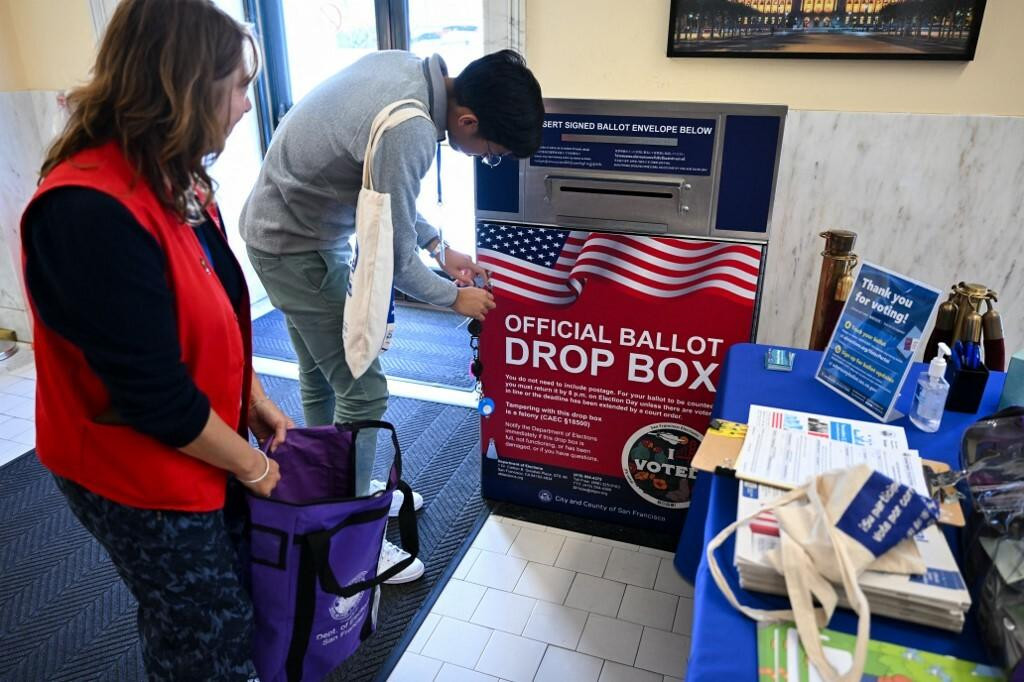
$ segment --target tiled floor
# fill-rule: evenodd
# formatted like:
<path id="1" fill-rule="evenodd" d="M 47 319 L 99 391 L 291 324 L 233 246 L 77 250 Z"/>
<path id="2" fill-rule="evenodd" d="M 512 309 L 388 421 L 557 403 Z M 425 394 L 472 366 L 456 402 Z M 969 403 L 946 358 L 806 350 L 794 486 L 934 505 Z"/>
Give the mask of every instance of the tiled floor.
<path id="1" fill-rule="evenodd" d="M 31 350 L 23 344 L 14 356 L 0 363 L 0 465 L 5 464 L 35 447 L 34 401 L 36 380 L 34 360 Z"/>
<path id="2" fill-rule="evenodd" d="M 670 553 L 496 516 L 490 517 L 390 677 L 390 682 L 458 681 L 557 682 L 668 682 L 685 677 L 692 612 L 692 588 L 676 574 Z"/>

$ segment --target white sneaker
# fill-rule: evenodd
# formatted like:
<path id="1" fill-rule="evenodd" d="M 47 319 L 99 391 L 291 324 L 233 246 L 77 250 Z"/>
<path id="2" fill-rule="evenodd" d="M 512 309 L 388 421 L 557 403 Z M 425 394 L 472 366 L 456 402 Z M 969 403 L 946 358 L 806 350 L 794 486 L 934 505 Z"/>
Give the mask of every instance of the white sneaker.
<path id="1" fill-rule="evenodd" d="M 404 500 L 404 495 L 401 491 L 396 489 L 394 492 L 391 505 L 389 512 L 389 517 L 397 517 L 402 504 Z M 371 480 L 369 490 L 371 495 L 386 489 L 386 482 L 379 480 Z M 414 511 L 420 510 L 424 503 L 422 495 L 414 491 L 412 492 Z"/>
<path id="2" fill-rule="evenodd" d="M 378 575 L 400 561 L 410 556 L 407 552 L 385 539 L 383 543 L 378 565 Z M 417 580 L 424 574 L 425 568 L 421 560 L 417 558 L 403 570 L 385 582 L 385 584 L 402 584 Z"/>

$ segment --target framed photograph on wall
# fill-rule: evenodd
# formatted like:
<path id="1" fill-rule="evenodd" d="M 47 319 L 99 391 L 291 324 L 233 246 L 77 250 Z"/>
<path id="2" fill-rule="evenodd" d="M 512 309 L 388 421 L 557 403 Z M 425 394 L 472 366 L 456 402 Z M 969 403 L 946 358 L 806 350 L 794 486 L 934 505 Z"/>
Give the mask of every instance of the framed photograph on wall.
<path id="1" fill-rule="evenodd" d="M 986 0 L 671 0 L 667 55 L 671 57 L 754 57 L 793 58 L 973 60 Z"/>

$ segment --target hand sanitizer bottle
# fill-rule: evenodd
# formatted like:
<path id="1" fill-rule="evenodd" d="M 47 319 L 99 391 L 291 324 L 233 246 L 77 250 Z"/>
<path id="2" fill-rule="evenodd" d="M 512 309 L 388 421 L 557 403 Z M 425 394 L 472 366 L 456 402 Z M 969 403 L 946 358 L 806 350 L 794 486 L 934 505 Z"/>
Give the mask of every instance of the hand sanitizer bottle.
<path id="1" fill-rule="evenodd" d="M 909 418 L 912 423 L 924 432 L 936 432 L 939 428 L 950 386 L 944 377 L 946 367 L 945 356 L 951 354 L 949 347 L 943 343 L 938 343 L 938 354 L 932 359 L 926 372 L 921 374 L 918 380 Z"/>

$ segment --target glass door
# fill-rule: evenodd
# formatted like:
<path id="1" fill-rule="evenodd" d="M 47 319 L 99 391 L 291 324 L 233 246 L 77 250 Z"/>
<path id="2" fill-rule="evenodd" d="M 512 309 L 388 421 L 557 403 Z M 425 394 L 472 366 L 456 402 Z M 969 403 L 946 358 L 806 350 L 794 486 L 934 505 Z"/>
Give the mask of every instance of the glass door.
<path id="1" fill-rule="evenodd" d="M 450 77 L 455 77 L 468 63 L 484 55 L 484 0 L 409 0 L 410 50 L 424 58 L 437 53 L 446 61 Z M 440 192 L 438 186 L 438 172 L 436 159 L 422 185 L 417 205 L 421 214 L 434 225 L 443 231 L 444 237 L 455 249 L 471 255 L 475 255 L 474 218 L 474 180 L 472 158 L 451 149 L 446 142 L 441 145 Z M 434 261 L 425 255 L 425 262 L 432 265 Z"/>
<path id="2" fill-rule="evenodd" d="M 378 49 L 375 0 L 282 0 L 284 32 L 292 102 L 297 102 L 318 84 L 367 54 Z"/>
<path id="3" fill-rule="evenodd" d="M 453 78 L 470 62 L 488 52 L 510 46 L 521 48 L 521 6 L 525 0 L 243 0 L 260 14 L 267 59 L 265 98 L 261 102 L 265 120 L 269 120 L 263 131 L 265 144 L 280 117 L 315 86 L 368 53 L 387 45 L 405 49 L 424 57 L 437 53 L 443 57 Z M 417 205 L 421 215 L 440 229 L 454 248 L 472 255 L 475 250 L 473 211 L 474 184 L 472 159 L 441 144 L 439 177 L 437 160 L 423 179 Z M 424 262 L 434 267 L 434 261 L 423 252 Z"/>
<path id="4" fill-rule="evenodd" d="M 253 305 L 258 306 L 266 297 L 266 292 L 250 263 L 239 230 L 238 222 L 242 207 L 257 179 L 262 161 L 261 135 L 257 112 L 255 108 L 241 119 L 228 139 L 224 150 L 209 170 L 210 177 L 216 182 L 216 198 L 231 249 L 242 268 Z M 242 0 L 215 0 L 215 4 L 238 21 L 246 21 Z M 257 100 L 251 86 L 249 96 L 254 105 Z"/>

